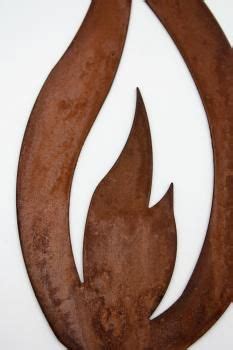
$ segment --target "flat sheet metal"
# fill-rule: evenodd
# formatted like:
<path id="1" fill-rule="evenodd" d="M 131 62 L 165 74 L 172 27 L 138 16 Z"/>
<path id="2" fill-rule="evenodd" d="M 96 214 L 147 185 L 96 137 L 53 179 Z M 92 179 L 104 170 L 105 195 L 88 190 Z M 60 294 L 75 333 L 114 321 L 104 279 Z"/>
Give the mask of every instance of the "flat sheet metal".
<path id="1" fill-rule="evenodd" d="M 170 33 L 186 62 L 196 83 L 207 113 L 213 142 L 215 173 L 213 207 L 206 240 L 195 270 L 182 296 L 170 309 L 152 321 L 148 319 L 162 299 L 170 281 L 176 258 L 176 231 L 173 210 L 173 186 L 155 207 L 148 209 L 152 172 L 152 147 L 146 111 L 141 94 L 138 89 L 135 118 L 128 141 L 117 162 L 96 189 L 90 205 L 85 232 L 84 247 L 84 283 L 80 282 L 73 258 L 69 233 L 69 197 L 74 172 L 81 149 L 113 82 L 121 56 L 127 31 L 131 5 L 130 0 L 94 0 L 78 33 L 67 51 L 49 76 L 35 104 L 26 130 L 20 157 L 17 186 L 17 206 L 19 233 L 25 262 L 31 282 L 40 305 L 51 327 L 58 338 L 68 349 L 129 349 L 180 350 L 186 349 L 208 330 L 224 312 L 232 300 L 233 238 L 232 234 L 233 218 L 233 195 L 232 122 L 233 104 L 232 75 L 233 71 L 232 50 L 222 31 L 202 0 L 147 0 L 148 4 Z"/>

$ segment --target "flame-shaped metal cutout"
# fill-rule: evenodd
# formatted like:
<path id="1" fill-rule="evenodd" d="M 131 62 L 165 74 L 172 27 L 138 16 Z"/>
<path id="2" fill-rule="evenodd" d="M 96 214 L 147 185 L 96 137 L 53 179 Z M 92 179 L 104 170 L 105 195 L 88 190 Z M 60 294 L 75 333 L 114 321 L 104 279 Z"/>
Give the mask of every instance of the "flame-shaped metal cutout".
<path id="1" fill-rule="evenodd" d="M 148 4 L 159 17 L 175 40 L 189 67 L 199 90 L 208 115 L 213 141 L 215 168 L 215 188 L 212 212 L 207 238 L 194 273 L 182 297 L 166 312 L 151 322 L 149 317 L 160 301 L 169 283 L 175 261 L 176 245 L 175 225 L 172 208 L 172 188 L 156 207 L 148 209 L 152 167 L 150 134 L 145 108 L 139 92 L 134 124 L 127 144 L 116 164 L 98 187 L 93 197 L 87 220 L 84 245 L 84 267 L 85 283 L 81 284 L 75 266 L 70 242 L 68 214 L 70 189 L 75 166 L 84 141 L 107 95 L 114 78 L 124 44 L 130 12 L 131 0 L 94 0 L 79 32 L 69 49 L 49 76 L 33 109 L 25 135 L 20 158 L 17 188 L 17 206 L 20 237 L 25 261 L 32 284 L 39 302 L 55 334 L 68 349 L 131 349 L 178 350 L 185 349 L 194 342 L 212 326 L 232 301 L 233 238 L 232 234 L 233 214 L 232 124 L 233 94 L 231 81 L 233 72 L 232 49 L 210 12 L 201 0 L 148 0 Z"/>
<path id="2" fill-rule="evenodd" d="M 89 317 L 93 317 L 97 336 L 101 338 L 105 348 L 145 348 L 149 347 L 150 322 L 149 317 L 161 300 L 169 283 L 175 262 L 176 250 L 176 233 L 173 212 L 173 190 L 171 186 L 164 198 L 154 208 L 148 208 L 151 185 L 152 171 L 152 148 L 148 121 L 145 109 L 140 93 L 138 91 L 137 105 L 134 123 L 127 143 L 120 157 L 114 166 L 97 188 L 93 197 L 89 211 L 85 235 L 84 254 L 84 271 L 85 283 L 83 287 L 87 287 L 87 293 L 91 295 Z"/>

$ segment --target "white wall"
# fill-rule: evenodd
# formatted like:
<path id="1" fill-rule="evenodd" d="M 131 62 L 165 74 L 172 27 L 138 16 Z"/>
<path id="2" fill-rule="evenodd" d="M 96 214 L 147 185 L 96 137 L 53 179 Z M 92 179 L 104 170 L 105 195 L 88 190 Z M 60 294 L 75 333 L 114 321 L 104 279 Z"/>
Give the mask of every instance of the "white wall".
<path id="1" fill-rule="evenodd" d="M 197 260 L 205 236 L 211 204 L 213 171 L 211 141 L 204 110 L 192 79 L 178 51 L 168 35 L 157 19 L 142 0 L 133 0 L 133 10 L 125 49 L 118 73 L 112 89 L 86 142 L 76 170 L 71 197 L 71 235 L 75 258 L 80 275 L 82 277 L 82 245 L 85 217 L 91 196 L 96 186 L 117 158 L 126 140 L 132 121 L 135 104 L 135 88 L 139 86 L 145 101 L 150 121 L 154 152 L 154 173 L 151 200 L 152 206 L 163 196 L 171 181 L 175 187 L 175 210 L 178 233 L 178 254 L 174 274 L 166 296 L 155 314 L 159 314 L 172 304 L 183 291 Z M 68 46 L 83 18 L 91 0 L 0 0 L 0 93 L 1 98 L 0 139 L 0 157 L 1 161 L 0 182 L 0 311 L 0 348 L 6 350 L 18 349 L 23 350 L 55 350 L 63 348 L 51 331 L 39 307 L 31 288 L 25 269 L 21 253 L 17 230 L 15 207 L 15 187 L 18 157 L 24 131 L 31 109 L 41 87 L 49 72 Z M 233 348 L 233 338 L 231 332 L 233 317 L 232 307 L 227 312 L 211 331 L 191 348 L 195 350 L 220 349 L 229 350 Z M 233 2 L 229 0 L 208 0 L 207 2 L 220 21 L 230 40 L 233 40 Z"/>

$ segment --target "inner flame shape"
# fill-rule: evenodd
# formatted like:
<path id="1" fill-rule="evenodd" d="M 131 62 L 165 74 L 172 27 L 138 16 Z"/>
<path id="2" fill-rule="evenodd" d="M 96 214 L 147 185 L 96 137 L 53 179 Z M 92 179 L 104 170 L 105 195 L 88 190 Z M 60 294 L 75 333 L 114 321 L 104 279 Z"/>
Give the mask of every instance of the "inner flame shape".
<path id="1" fill-rule="evenodd" d="M 173 186 L 171 186 L 163 199 L 154 208 L 148 208 L 150 195 L 152 172 L 152 147 L 146 110 L 139 90 L 137 96 L 137 104 L 134 122 L 129 138 L 121 155 L 113 167 L 97 188 L 92 199 L 87 220 L 84 243 L 84 285 L 92 296 L 91 307 L 90 311 L 95 320 L 95 326 L 99 329 L 105 343 L 118 345 L 125 344 L 130 348 L 140 336 L 140 332 L 149 332 L 149 317 L 162 299 L 170 280 L 175 261 L 176 251 L 176 235 L 175 222 L 173 214 Z"/>

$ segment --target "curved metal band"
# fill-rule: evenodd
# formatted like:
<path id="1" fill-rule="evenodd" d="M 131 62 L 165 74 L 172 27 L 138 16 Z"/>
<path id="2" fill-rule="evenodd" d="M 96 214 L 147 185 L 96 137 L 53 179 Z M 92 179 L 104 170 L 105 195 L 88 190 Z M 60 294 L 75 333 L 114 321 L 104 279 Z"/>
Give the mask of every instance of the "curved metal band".
<path id="1" fill-rule="evenodd" d="M 200 94 L 207 114 L 211 131 L 214 155 L 215 177 L 212 211 L 206 240 L 197 265 L 189 283 L 180 299 L 166 312 L 152 322 L 151 330 L 153 349 L 185 349 L 193 343 L 209 329 L 223 313 L 232 300 L 233 234 L 233 160 L 232 156 L 233 110 L 233 86 L 232 82 L 233 70 L 233 52 L 231 47 L 218 24 L 204 2 L 200 0 L 148 0 L 147 3 L 159 18 L 175 42 L 191 72 Z"/>
<path id="2" fill-rule="evenodd" d="M 69 220 L 68 215 L 70 190 L 74 171 L 80 151 L 87 135 L 108 93 L 116 73 L 124 45 L 129 19 L 131 4 L 131 0 L 94 0 L 80 29 L 69 48 L 62 58 L 50 74 L 34 106 L 26 131 L 22 147 L 18 171 L 17 192 L 17 201 L 18 223 L 23 254 L 32 285 L 42 308 L 53 330 L 62 343 L 70 349 L 89 349 L 96 341 L 91 322 L 85 315 L 85 299 L 73 258 L 69 233 Z"/>

